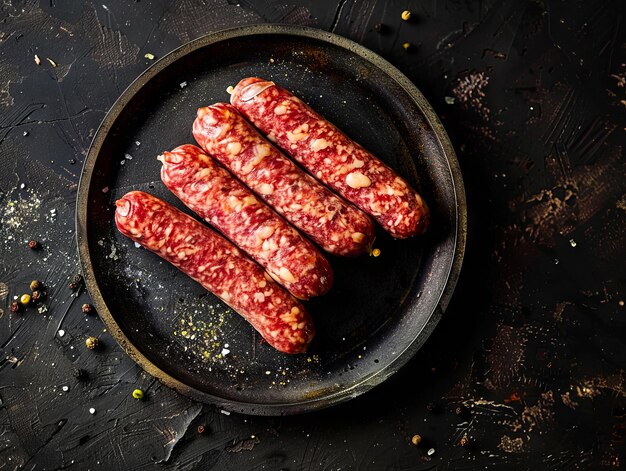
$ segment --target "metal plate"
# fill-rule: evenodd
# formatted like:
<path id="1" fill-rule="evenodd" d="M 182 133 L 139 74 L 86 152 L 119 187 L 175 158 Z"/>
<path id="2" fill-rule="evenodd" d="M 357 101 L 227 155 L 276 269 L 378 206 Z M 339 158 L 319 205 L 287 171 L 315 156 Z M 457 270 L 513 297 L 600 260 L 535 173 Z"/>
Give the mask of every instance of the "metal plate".
<path id="1" fill-rule="evenodd" d="M 141 75 L 114 104 L 96 134 L 82 172 L 77 203 L 78 248 L 85 280 L 94 304 L 113 337 L 150 374 L 184 394 L 235 412 L 265 415 L 292 414 L 321 408 L 353 398 L 385 380 L 408 360 L 426 340 L 444 311 L 459 274 L 465 243 L 466 219 L 464 190 L 456 157 L 442 126 L 421 93 L 399 71 L 374 53 L 344 38 L 323 31 L 284 25 L 260 25 L 232 29 L 205 36 L 175 50 Z M 396 242 L 378 228 L 377 246 L 382 256 L 351 259 L 329 258 L 335 272 L 335 285 L 329 294 L 306 303 L 316 323 L 317 335 L 307 355 L 283 355 L 266 345 L 249 325 L 216 298 L 172 266 L 120 235 L 114 226 L 114 201 L 130 189 L 147 191 L 185 209 L 160 181 L 157 154 L 185 143 L 194 143 L 190 129 L 198 107 L 229 99 L 225 88 L 250 75 L 271 79 L 297 94 L 411 182 L 423 195 L 433 210 L 432 227 L 427 237 Z"/>

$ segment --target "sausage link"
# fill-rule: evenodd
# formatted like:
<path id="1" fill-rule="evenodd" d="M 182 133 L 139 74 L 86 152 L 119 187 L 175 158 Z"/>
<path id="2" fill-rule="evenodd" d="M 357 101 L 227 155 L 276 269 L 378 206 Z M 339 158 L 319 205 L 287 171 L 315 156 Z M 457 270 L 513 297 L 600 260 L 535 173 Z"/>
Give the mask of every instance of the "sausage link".
<path id="1" fill-rule="evenodd" d="M 274 282 L 261 267 L 241 252 L 231 243 L 214 231 L 158 198 L 143 192 L 132 191 L 116 202 L 116 224 L 121 233 L 169 262 L 213 293 L 246 319 L 273 347 L 282 352 L 295 354 L 304 352 L 314 336 L 314 328 L 311 318 L 303 306 L 285 290 Z"/>
<path id="2" fill-rule="evenodd" d="M 323 294 L 332 286 L 333 276 L 331 266 L 314 245 L 221 166 L 194 145 L 183 145 L 158 157 L 162 163 L 161 178 L 165 185 L 191 209 L 264 267 L 275 280 L 286 288 L 297 298 L 306 299 Z"/>
<path id="3" fill-rule="evenodd" d="M 276 143 L 316 177 L 339 194 L 373 217 L 395 238 L 405 238 L 424 233 L 429 225 L 430 215 L 427 205 L 416 191 L 394 171 L 291 93 L 271 82 L 258 78 L 246 78 L 238 83 L 231 96 L 231 103 L 272 141 Z"/>
<path id="4" fill-rule="evenodd" d="M 299 168 L 257 132 L 232 105 L 219 103 L 199 110 L 193 128 L 194 137 L 207 153 L 219 161 L 286 219 L 306 234 L 325 250 L 333 254 L 350 256 L 366 252 L 374 241 L 374 225 L 370 218 L 356 207 L 337 196 Z"/>

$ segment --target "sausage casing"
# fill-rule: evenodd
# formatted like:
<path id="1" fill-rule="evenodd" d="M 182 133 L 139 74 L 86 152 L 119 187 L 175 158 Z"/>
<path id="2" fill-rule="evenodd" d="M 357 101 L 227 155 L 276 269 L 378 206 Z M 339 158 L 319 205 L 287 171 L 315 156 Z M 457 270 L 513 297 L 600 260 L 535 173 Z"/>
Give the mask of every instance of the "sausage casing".
<path id="1" fill-rule="evenodd" d="M 159 157 L 162 163 L 161 178 L 165 185 L 185 204 L 265 268 L 272 277 L 298 298 L 306 299 L 323 294 L 332 286 L 333 276 L 331 266 L 315 246 L 225 169 L 196 146 L 183 145 Z"/>
<path id="2" fill-rule="evenodd" d="M 428 207 L 419 194 L 393 170 L 349 137 L 290 92 L 268 81 L 258 78 L 246 78 L 238 83 L 231 96 L 231 102 L 245 117 L 317 178 L 346 199 L 373 217 L 395 238 L 405 238 L 424 233 L 429 225 L 430 215 Z"/>
<path id="3" fill-rule="evenodd" d="M 270 278 L 261 267 L 249 258 L 230 242 L 216 232 L 165 202 L 144 192 L 134 191 L 117 200 L 115 218 L 116 224 L 121 233 L 169 262 L 213 293 L 242 316 L 277 350 L 287 353 L 303 353 L 315 334 L 311 318 L 301 303 Z"/>
<path id="4" fill-rule="evenodd" d="M 227 104 L 220 103 L 199 109 L 193 128 L 194 137 L 205 151 L 220 162 L 287 220 L 307 235 L 327 252 L 339 255 L 357 255 L 368 251 L 374 239 L 374 225 L 370 218 L 360 210 L 336 195 L 298 167 L 254 129 L 234 107 Z"/>

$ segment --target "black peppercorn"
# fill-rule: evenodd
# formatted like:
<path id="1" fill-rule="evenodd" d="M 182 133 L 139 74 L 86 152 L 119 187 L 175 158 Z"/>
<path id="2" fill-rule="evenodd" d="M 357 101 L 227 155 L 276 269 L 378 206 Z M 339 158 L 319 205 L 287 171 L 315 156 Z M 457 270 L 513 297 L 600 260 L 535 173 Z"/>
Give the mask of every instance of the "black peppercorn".
<path id="1" fill-rule="evenodd" d="M 83 279 L 81 275 L 80 274 L 77 274 L 73 275 L 70 282 L 68 286 L 72 291 L 76 291 L 81 286 Z"/>
<path id="2" fill-rule="evenodd" d="M 77 380 L 83 379 L 86 377 L 86 373 L 83 369 L 79 368 L 73 368 L 72 370 L 72 374 Z"/>
<path id="3" fill-rule="evenodd" d="M 383 33 L 385 29 L 385 27 L 382 23 L 378 23 L 374 26 L 374 30 L 378 33 Z"/>
<path id="4" fill-rule="evenodd" d="M 469 409 L 465 406 L 461 404 L 456 407 L 454 412 L 455 412 L 456 415 L 462 418 L 467 418 L 469 414 Z"/>

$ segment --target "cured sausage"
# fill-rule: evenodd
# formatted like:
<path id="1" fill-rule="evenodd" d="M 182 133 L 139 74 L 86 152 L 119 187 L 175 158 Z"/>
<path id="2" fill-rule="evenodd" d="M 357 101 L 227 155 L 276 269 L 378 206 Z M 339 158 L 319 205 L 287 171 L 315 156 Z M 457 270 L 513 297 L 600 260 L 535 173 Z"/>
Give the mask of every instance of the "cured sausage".
<path id="1" fill-rule="evenodd" d="M 305 308 L 285 290 L 274 282 L 259 265 L 250 259 L 231 243 L 214 231 L 158 198 L 143 192 L 132 191 L 116 202 L 115 222 L 121 233 L 171 263 L 217 296 L 241 315 L 277 350 L 287 353 L 303 353 L 314 336 L 313 323 Z"/>
<path id="2" fill-rule="evenodd" d="M 325 250 L 333 254 L 349 256 L 367 252 L 374 240 L 374 225 L 370 218 L 356 207 L 340 198 L 303 171 L 258 133 L 233 106 L 221 102 L 211 106 L 199 109 L 193 127 L 194 137 L 207 153 L 219 161 L 286 219 L 306 234 Z"/>
<path id="3" fill-rule="evenodd" d="M 162 163 L 161 178 L 165 185 L 186 205 L 264 267 L 274 279 L 298 298 L 305 299 L 323 294 L 332 286 L 333 276 L 330 265 L 313 244 L 216 162 L 195 145 L 183 145 L 158 157 Z"/>
<path id="4" fill-rule="evenodd" d="M 317 178 L 378 221 L 394 238 L 405 238 L 424 233 L 429 225 L 429 209 L 418 193 L 394 171 L 291 93 L 271 82 L 258 78 L 246 78 L 238 83 L 231 96 L 231 102 L 245 117 Z"/>

